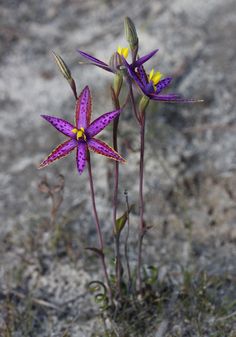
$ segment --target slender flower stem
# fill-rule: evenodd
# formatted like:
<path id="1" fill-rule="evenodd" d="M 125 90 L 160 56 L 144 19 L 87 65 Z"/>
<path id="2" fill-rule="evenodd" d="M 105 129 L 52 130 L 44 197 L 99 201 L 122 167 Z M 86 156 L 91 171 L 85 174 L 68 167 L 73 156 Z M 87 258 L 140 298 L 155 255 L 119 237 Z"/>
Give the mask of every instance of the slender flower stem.
<path id="1" fill-rule="evenodd" d="M 141 276 L 142 254 L 142 246 L 143 238 L 145 234 L 144 212 L 144 208 L 143 187 L 144 165 L 144 160 L 145 138 L 145 110 L 142 114 L 140 121 L 140 140 L 141 144 L 140 149 L 140 158 L 139 179 L 139 189 L 140 211 L 140 229 L 139 233 L 138 252 L 138 257 L 137 274 L 138 290 L 141 291 L 142 282 L 141 280 Z"/>
<path id="2" fill-rule="evenodd" d="M 130 209 L 128 196 L 128 192 L 125 190 L 124 194 L 125 194 L 126 203 L 127 211 L 127 229 L 125 241 L 124 247 L 125 255 L 126 264 L 127 268 L 128 276 L 128 290 L 130 291 L 132 286 L 131 269 L 130 271 L 129 257 L 128 244 L 130 228 L 130 219 L 129 215 Z"/>
<path id="3" fill-rule="evenodd" d="M 140 125 L 140 119 L 136 106 L 134 98 L 133 90 L 132 85 L 132 83 L 129 83 L 129 89 L 131 102 L 134 113 L 136 118 Z"/>
<path id="4" fill-rule="evenodd" d="M 115 167 L 114 184 L 113 204 L 113 220 L 115 226 L 117 213 L 118 195 L 119 175 L 119 162 L 117 161 L 114 162 Z M 114 120 L 113 125 L 113 147 L 116 152 L 118 152 L 117 138 L 117 134 L 119 121 L 119 116 Z"/>
<path id="5" fill-rule="evenodd" d="M 107 283 L 109 295 L 111 302 L 113 302 L 113 299 L 112 292 L 107 271 L 107 268 L 105 260 L 104 251 L 104 244 L 100 225 L 96 207 L 95 196 L 93 180 L 91 164 L 89 151 L 87 151 L 87 156 L 88 170 L 90 186 L 91 196 L 92 200 L 92 204 L 94 215 L 97 233 L 100 246 L 100 249 L 102 254 L 100 255 L 104 272 L 105 278 Z"/>
<path id="6" fill-rule="evenodd" d="M 141 291 L 142 284 L 141 277 L 142 254 L 142 246 L 143 238 L 145 234 L 144 211 L 143 185 L 144 165 L 144 160 L 145 138 L 145 110 L 140 112 L 137 111 L 137 108 L 135 102 L 132 88 L 132 84 L 130 82 L 130 96 L 133 109 L 136 118 L 139 123 L 140 129 L 140 156 L 139 179 L 139 192 L 140 214 L 140 224 L 138 244 L 138 250 L 137 273 L 137 282 L 138 290 Z"/>
<path id="7" fill-rule="evenodd" d="M 114 162 L 115 166 L 114 185 L 113 204 L 113 217 L 114 227 L 116 223 L 117 207 L 118 191 L 119 179 L 119 162 L 117 161 Z M 113 147 L 116 152 L 118 152 L 117 135 L 118 131 L 119 119 L 119 115 L 113 122 Z M 112 91 L 112 98 L 114 106 L 116 110 L 119 110 L 120 108 L 119 98 L 118 98 L 113 90 Z"/>
<path id="8" fill-rule="evenodd" d="M 116 277 L 117 295 L 120 296 L 121 292 L 121 266 L 120 245 L 120 235 L 116 234 L 114 240 L 115 238 L 115 243 L 116 265 Z M 115 164 L 114 173 L 114 183 L 113 204 L 113 223 L 114 229 L 116 225 L 117 211 L 118 197 L 119 175 L 119 162 L 115 160 L 114 166 Z M 118 152 L 118 148 L 117 137 L 119 121 L 119 116 L 114 120 L 113 125 L 113 147 L 116 152 Z M 120 105 L 118 93 L 117 95 L 113 89 L 112 90 L 112 99 L 115 109 L 120 109 Z"/>
<path id="9" fill-rule="evenodd" d="M 116 257 L 116 271 L 117 287 L 117 291 L 119 297 L 121 293 L 121 266 L 120 245 L 120 235 L 115 235 L 115 239 Z M 115 160 L 115 167 L 114 184 L 113 205 L 113 217 L 114 229 L 116 225 L 117 210 L 118 198 L 119 172 L 119 162 Z M 114 149 L 117 153 L 118 152 L 117 139 L 117 134 L 119 121 L 119 117 L 117 117 L 113 124 L 113 143 Z"/>

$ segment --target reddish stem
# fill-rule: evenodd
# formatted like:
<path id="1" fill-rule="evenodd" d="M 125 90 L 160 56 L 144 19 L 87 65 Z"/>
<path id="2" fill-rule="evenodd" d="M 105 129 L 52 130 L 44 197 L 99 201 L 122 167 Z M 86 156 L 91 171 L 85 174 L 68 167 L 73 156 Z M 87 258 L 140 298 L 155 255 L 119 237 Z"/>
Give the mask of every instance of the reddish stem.
<path id="1" fill-rule="evenodd" d="M 117 292 L 118 296 L 120 296 L 121 290 L 121 266 L 120 245 L 120 235 L 116 233 L 115 238 L 115 243 L 116 265 L 116 270 Z M 113 223 L 114 229 L 116 226 L 117 211 L 118 197 L 119 174 L 119 162 L 115 160 L 114 166 L 115 164 L 114 177 L 114 183 L 113 204 Z M 119 121 L 119 116 L 114 120 L 113 125 L 113 147 L 116 152 L 118 152 L 118 148 L 117 137 Z M 120 109 L 120 104 L 118 95 L 115 93 L 113 89 L 111 89 L 112 91 L 112 99 L 115 109 Z"/>
<path id="2" fill-rule="evenodd" d="M 142 254 L 142 246 L 143 238 L 145 233 L 144 212 L 144 205 L 143 188 L 144 166 L 144 161 L 145 139 L 145 111 L 144 111 L 140 120 L 140 140 L 141 144 L 140 149 L 140 157 L 139 178 L 139 189 L 140 211 L 140 228 L 139 232 L 138 253 L 138 259 L 137 272 L 137 276 L 138 290 L 141 291 L 142 282 L 141 280 L 141 276 Z"/>
<path id="3" fill-rule="evenodd" d="M 128 196 L 128 192 L 126 191 L 125 190 L 125 195 L 127 211 L 127 231 L 125 241 L 124 249 L 125 253 L 125 257 L 127 269 L 128 277 L 128 289 L 131 290 L 132 284 L 131 272 L 130 268 L 129 257 L 128 244 L 130 228 L 130 219 L 129 215 L 130 209 Z"/>
<path id="4" fill-rule="evenodd" d="M 132 83 L 130 83 L 129 86 L 130 97 L 133 110 L 133 111 L 135 115 L 136 119 L 140 125 L 141 120 L 140 122 L 140 117 L 137 110 L 136 106 L 133 92 Z"/>
<path id="5" fill-rule="evenodd" d="M 92 204 L 94 215 L 97 233 L 100 246 L 100 249 L 102 254 L 100 255 L 102 263 L 104 273 L 108 289 L 110 301 L 113 302 L 113 299 L 112 292 L 107 271 L 107 268 L 105 260 L 104 251 L 104 244 L 100 225 L 96 207 L 95 196 L 93 180 L 91 164 L 89 151 L 87 151 L 87 156 L 88 170 L 90 186 L 91 196 L 92 200 Z"/>

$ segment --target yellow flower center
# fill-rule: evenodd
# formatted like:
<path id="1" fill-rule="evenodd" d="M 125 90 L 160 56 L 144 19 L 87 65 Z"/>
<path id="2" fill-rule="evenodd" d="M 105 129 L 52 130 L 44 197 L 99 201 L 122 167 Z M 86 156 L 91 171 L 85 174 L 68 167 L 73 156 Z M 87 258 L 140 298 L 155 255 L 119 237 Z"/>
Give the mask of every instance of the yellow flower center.
<path id="1" fill-rule="evenodd" d="M 82 127 L 79 129 L 76 128 L 72 129 L 72 132 L 76 134 L 76 136 L 77 140 L 81 138 L 83 138 L 84 141 L 86 141 L 86 136 L 84 130 L 84 128 Z"/>
<path id="2" fill-rule="evenodd" d="M 157 71 L 158 72 L 154 72 L 154 70 L 153 68 L 149 74 L 149 82 L 152 81 L 155 87 L 157 85 L 161 78 L 162 78 L 163 74 L 161 74 L 161 73 Z"/>
<path id="3" fill-rule="evenodd" d="M 125 58 L 127 58 L 129 53 L 129 51 L 128 47 L 124 48 L 119 46 L 117 49 L 118 54 L 124 57 Z"/>

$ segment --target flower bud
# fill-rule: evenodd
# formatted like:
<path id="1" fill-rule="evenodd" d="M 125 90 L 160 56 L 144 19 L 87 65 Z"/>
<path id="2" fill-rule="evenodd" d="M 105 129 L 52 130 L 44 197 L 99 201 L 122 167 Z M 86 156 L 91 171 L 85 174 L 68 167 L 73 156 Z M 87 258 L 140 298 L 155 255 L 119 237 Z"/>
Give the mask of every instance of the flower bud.
<path id="1" fill-rule="evenodd" d="M 130 50 L 131 50 L 133 54 L 133 52 L 137 52 L 138 48 L 138 38 L 135 26 L 131 19 L 128 17 L 126 17 L 124 21 L 124 26 L 126 39 L 128 42 L 130 46 Z"/>
<path id="2" fill-rule="evenodd" d="M 72 90 L 75 97 L 75 99 L 77 99 L 77 95 L 76 86 L 74 79 L 73 79 L 70 71 L 68 67 L 62 58 L 54 52 L 52 52 L 56 62 L 60 71 L 64 77 L 68 82 Z"/>
<path id="3" fill-rule="evenodd" d="M 62 58 L 54 52 L 52 52 L 59 69 L 63 76 L 64 76 L 67 81 L 68 79 L 68 81 L 72 79 L 71 73 L 68 67 Z"/>
<path id="4" fill-rule="evenodd" d="M 123 77 L 120 71 L 119 73 L 115 74 L 113 85 L 114 90 L 116 97 L 118 97 L 120 93 L 121 88 L 123 83 Z"/>
<path id="5" fill-rule="evenodd" d="M 144 113 L 149 103 L 150 99 L 150 98 L 146 96 L 142 96 L 142 97 L 139 103 L 139 110 L 141 114 Z"/>

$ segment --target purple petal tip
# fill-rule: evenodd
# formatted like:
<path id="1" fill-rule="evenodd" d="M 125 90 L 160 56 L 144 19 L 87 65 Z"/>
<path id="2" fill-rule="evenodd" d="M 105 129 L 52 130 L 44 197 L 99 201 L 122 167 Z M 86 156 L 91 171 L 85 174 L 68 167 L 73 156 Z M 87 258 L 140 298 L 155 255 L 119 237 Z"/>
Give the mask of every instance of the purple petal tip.
<path id="1" fill-rule="evenodd" d="M 45 115 L 41 115 L 39 116 L 46 120 L 51 116 Z"/>

